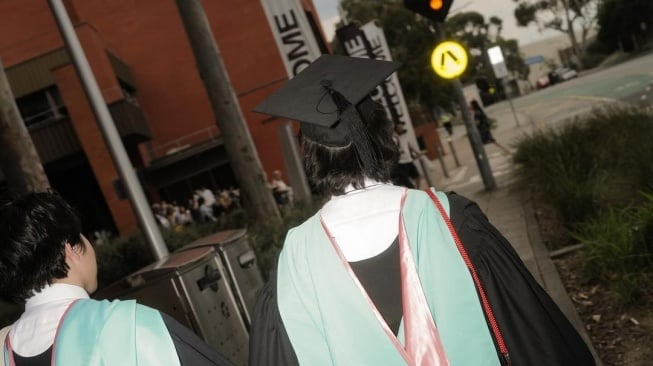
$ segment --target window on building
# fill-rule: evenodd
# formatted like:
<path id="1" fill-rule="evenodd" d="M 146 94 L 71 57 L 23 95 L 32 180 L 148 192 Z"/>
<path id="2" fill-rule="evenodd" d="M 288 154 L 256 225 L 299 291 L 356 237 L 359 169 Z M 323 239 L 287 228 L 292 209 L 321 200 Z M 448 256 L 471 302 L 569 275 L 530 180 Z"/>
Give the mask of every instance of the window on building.
<path id="1" fill-rule="evenodd" d="M 64 105 L 60 94 L 57 88 L 53 86 L 30 94 L 19 98 L 16 101 L 19 110 L 23 119 L 24 123 L 28 126 L 38 123 L 60 118 L 68 114 Z"/>

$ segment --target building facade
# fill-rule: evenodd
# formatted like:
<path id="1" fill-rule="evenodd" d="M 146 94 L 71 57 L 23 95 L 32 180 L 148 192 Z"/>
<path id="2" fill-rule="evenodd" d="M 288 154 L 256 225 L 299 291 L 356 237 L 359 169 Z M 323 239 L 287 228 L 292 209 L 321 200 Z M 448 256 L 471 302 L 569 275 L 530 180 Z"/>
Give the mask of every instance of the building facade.
<path id="1" fill-rule="evenodd" d="M 196 67 L 195 60 L 174 0 L 67 0 L 66 7 L 132 163 L 150 200 L 183 200 L 191 197 L 193 190 L 204 186 L 215 189 L 236 184 L 216 123 L 207 95 Z M 0 55 L 21 113 L 31 135 L 52 186 L 82 212 L 86 232 L 105 229 L 127 234 L 136 228 L 136 218 L 122 188 L 117 172 L 59 33 L 47 2 L 42 0 L 2 0 L 0 4 Z M 261 2 L 252 0 L 212 0 L 202 2 L 231 81 L 265 171 L 285 170 L 276 131 L 281 121 L 252 112 L 252 108 L 286 81 L 288 76 Z M 297 0 L 311 23 L 313 32 L 323 50 L 327 49 L 312 0 Z"/>

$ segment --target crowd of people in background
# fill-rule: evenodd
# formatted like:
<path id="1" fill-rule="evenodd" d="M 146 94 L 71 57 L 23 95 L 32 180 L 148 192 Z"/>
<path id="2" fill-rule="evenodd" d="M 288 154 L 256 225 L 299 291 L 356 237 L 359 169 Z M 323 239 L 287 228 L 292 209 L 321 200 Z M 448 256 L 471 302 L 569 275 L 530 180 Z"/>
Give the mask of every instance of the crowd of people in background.
<path id="1" fill-rule="evenodd" d="M 241 207 L 240 190 L 232 187 L 225 189 L 220 189 L 213 191 L 207 187 L 203 187 L 194 191 L 193 196 L 188 199 L 185 203 L 180 203 L 176 201 L 168 202 L 164 200 L 152 204 L 152 210 L 158 224 L 162 227 L 168 229 L 180 230 L 184 227 L 198 223 L 204 223 L 217 222 L 220 216 Z"/>

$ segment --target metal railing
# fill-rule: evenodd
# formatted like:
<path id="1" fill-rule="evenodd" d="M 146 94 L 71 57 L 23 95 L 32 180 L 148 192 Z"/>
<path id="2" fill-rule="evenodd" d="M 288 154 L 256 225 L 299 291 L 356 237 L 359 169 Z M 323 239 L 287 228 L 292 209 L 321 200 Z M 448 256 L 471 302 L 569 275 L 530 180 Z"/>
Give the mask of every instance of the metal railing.
<path id="1" fill-rule="evenodd" d="M 177 152 L 192 144 L 217 138 L 220 134 L 216 124 L 190 133 L 182 136 L 174 140 L 150 148 L 150 155 L 152 160 L 158 158 Z"/>
<path id="2" fill-rule="evenodd" d="M 47 122 L 53 120 L 59 119 L 67 116 L 67 113 L 65 111 L 65 105 L 61 104 L 48 109 L 38 113 L 27 116 L 22 116 L 24 122 L 26 126 L 31 126 L 40 123 Z"/>

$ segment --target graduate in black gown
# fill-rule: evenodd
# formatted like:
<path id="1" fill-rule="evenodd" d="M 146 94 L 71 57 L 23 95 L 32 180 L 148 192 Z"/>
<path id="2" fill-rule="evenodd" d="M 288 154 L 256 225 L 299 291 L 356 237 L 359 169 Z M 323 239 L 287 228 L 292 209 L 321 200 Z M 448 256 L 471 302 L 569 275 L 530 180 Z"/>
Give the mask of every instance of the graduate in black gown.
<path id="1" fill-rule="evenodd" d="M 420 191 L 392 185 L 390 175 L 396 160 L 396 149 L 392 141 L 393 125 L 368 94 L 398 67 L 397 63 L 324 55 L 256 108 L 260 112 L 300 121 L 306 172 L 312 186 L 332 197 L 315 215 L 288 232 L 275 272 L 260 293 L 253 315 L 250 339 L 250 365 L 594 365 L 594 360 L 582 338 L 528 271 L 510 244 L 491 224 L 475 203 L 459 195 L 432 190 Z"/>

